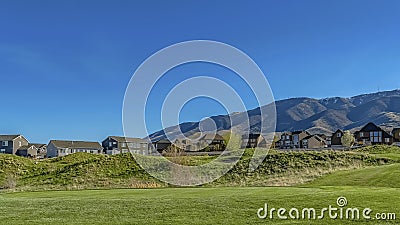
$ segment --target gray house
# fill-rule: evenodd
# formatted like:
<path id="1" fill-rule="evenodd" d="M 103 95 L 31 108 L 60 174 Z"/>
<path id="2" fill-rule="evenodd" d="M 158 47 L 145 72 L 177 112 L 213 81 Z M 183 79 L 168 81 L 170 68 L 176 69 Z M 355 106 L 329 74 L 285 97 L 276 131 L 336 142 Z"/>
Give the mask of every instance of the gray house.
<path id="1" fill-rule="evenodd" d="M 323 138 L 318 135 L 311 135 L 307 137 L 306 137 L 301 140 L 302 144 L 302 148 L 311 149 L 321 149 L 327 147 L 327 143 L 326 142 Z"/>
<path id="2" fill-rule="evenodd" d="M 30 143 L 27 145 L 22 146 L 17 150 L 16 155 L 25 157 L 34 158 L 45 158 L 46 156 L 47 149 L 45 144 L 38 144 Z"/>
<path id="3" fill-rule="evenodd" d="M 267 147 L 267 142 L 265 138 L 262 134 L 258 133 L 251 133 L 242 136 L 241 149 L 246 148 Z"/>
<path id="4" fill-rule="evenodd" d="M 303 139 L 311 135 L 308 131 L 296 131 L 292 132 L 285 132 L 281 134 L 280 144 L 280 148 L 285 149 L 297 148 L 301 148 L 302 142 Z"/>
<path id="5" fill-rule="evenodd" d="M 18 134 L 19 135 L 0 135 L 0 154 L 16 154 L 17 151 L 20 147 L 28 145 L 28 140 L 24 137 L 22 135 Z"/>
<path id="6" fill-rule="evenodd" d="M 75 141 L 55 140 L 51 140 L 47 146 L 47 157 L 50 158 L 54 157 L 63 156 L 70 154 L 81 152 L 96 154 L 101 154 L 103 150 L 102 146 L 97 142 L 79 141 Z"/>
<path id="7" fill-rule="evenodd" d="M 45 144 L 34 143 L 31 145 L 34 145 L 37 149 L 37 154 L 36 158 L 37 158 L 41 159 L 46 158 L 47 150 L 47 145 Z"/>
<path id="8" fill-rule="evenodd" d="M 175 145 L 181 148 L 185 151 L 221 151 L 225 150 L 225 142 L 222 136 L 218 134 L 206 133 L 208 134 L 196 133 L 187 138 L 181 139 L 183 138 L 177 138 L 174 142 Z M 159 142 L 158 145 L 160 144 Z"/>
<path id="9" fill-rule="evenodd" d="M 149 144 L 151 144 L 144 139 L 138 138 L 125 137 L 115 136 L 109 136 L 102 142 L 102 146 L 106 154 L 110 155 L 129 152 L 139 154 L 144 154 L 148 153 L 149 149 Z"/>

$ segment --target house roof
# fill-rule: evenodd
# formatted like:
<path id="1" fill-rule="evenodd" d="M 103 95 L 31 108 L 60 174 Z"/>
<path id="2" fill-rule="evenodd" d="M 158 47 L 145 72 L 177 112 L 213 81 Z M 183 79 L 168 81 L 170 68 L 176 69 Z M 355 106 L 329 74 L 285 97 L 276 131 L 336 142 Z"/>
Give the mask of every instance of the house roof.
<path id="1" fill-rule="evenodd" d="M 291 132 L 293 134 L 291 135 L 299 134 L 304 133 L 302 132 L 309 133 L 306 131 L 295 131 Z"/>
<path id="2" fill-rule="evenodd" d="M 339 133 L 344 133 L 343 130 L 339 129 L 337 130 L 336 130 L 334 134 Z"/>
<path id="3" fill-rule="evenodd" d="M 9 141 L 13 140 L 18 137 L 22 135 L 18 134 L 16 135 L 0 135 L 0 141 Z"/>
<path id="4" fill-rule="evenodd" d="M 202 139 L 209 140 L 221 140 L 223 141 L 224 139 L 221 135 L 217 134 L 213 135 L 215 134 L 208 133 L 210 134 L 205 134 L 202 138 Z"/>
<path id="5" fill-rule="evenodd" d="M 224 139 L 221 135 L 217 134 L 211 133 L 202 134 L 198 132 L 199 133 L 196 133 L 188 137 L 188 139 L 195 140 L 195 139 L 202 140 L 214 140 L 223 141 Z"/>
<path id="6" fill-rule="evenodd" d="M 152 143 L 161 143 L 172 144 L 170 143 L 172 142 L 167 139 L 163 139 L 159 140 Z"/>
<path id="7" fill-rule="evenodd" d="M 59 148 L 65 148 L 84 149 L 88 149 L 86 148 L 93 149 L 102 149 L 102 146 L 97 142 L 79 141 L 55 140 L 51 140 L 50 143 Z"/>
<path id="8" fill-rule="evenodd" d="M 38 149 L 39 148 L 35 145 L 33 144 L 30 144 L 26 145 L 19 147 L 17 151 L 20 150 L 27 150 L 33 147 L 34 148 Z"/>
<path id="9" fill-rule="evenodd" d="M 301 140 L 307 140 L 313 138 L 317 139 L 318 141 L 325 142 L 325 140 L 321 137 L 318 135 L 310 135 L 306 137 Z"/>
<path id="10" fill-rule="evenodd" d="M 365 132 L 378 131 L 382 131 L 383 133 L 383 137 L 385 138 L 390 137 L 388 138 L 393 137 L 390 134 L 380 127 L 376 125 L 373 123 L 369 123 L 363 127 L 359 132 L 356 132 L 357 135 L 360 132 Z"/>
<path id="11" fill-rule="evenodd" d="M 368 123 L 368 124 L 364 126 L 364 127 L 359 130 L 363 132 L 378 131 L 383 131 L 382 129 L 373 123 Z"/>
<path id="12" fill-rule="evenodd" d="M 38 148 L 45 147 L 46 145 L 46 144 L 32 143 L 29 145 L 33 145 Z"/>
<path id="13" fill-rule="evenodd" d="M 142 142 L 146 140 L 139 138 L 126 137 L 116 136 L 110 136 L 107 138 L 111 138 L 118 142 Z"/>

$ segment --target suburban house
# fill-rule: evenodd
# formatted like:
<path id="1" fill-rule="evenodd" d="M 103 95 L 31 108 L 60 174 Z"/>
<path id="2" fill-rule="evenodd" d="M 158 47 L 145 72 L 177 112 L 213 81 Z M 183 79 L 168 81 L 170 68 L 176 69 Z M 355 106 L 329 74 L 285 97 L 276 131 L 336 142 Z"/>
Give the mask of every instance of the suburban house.
<path id="1" fill-rule="evenodd" d="M 323 139 L 326 143 L 327 147 L 331 147 L 332 143 L 332 137 L 331 135 L 321 134 L 316 134 Z"/>
<path id="2" fill-rule="evenodd" d="M 46 158 L 47 150 L 47 145 L 45 144 L 32 143 L 32 145 L 34 145 L 37 149 L 37 153 L 36 158 L 37 158 L 41 159 Z"/>
<path id="3" fill-rule="evenodd" d="M 216 151 L 221 151 L 225 150 L 225 142 L 222 136 L 218 134 L 214 134 L 208 133 L 200 136 L 197 135 L 199 134 L 195 134 L 190 137 L 190 139 L 194 139 L 195 138 L 197 139 L 196 148 L 197 149 L 201 150 Z"/>
<path id="4" fill-rule="evenodd" d="M 250 148 L 263 147 L 267 147 L 267 143 L 265 137 L 259 133 L 251 133 L 242 136 L 241 148 Z"/>
<path id="5" fill-rule="evenodd" d="M 149 148 L 149 142 L 143 139 L 139 138 L 124 137 L 116 136 L 109 136 L 102 142 L 102 146 L 106 154 L 110 155 L 129 152 L 139 154 L 145 154 L 148 152 Z"/>
<path id="6" fill-rule="evenodd" d="M 16 155 L 26 157 L 32 158 L 36 158 L 38 154 L 38 148 L 33 144 L 30 144 L 22 146 L 16 151 Z"/>
<path id="7" fill-rule="evenodd" d="M 319 149 L 327 147 L 327 143 L 326 142 L 323 138 L 318 135 L 311 135 L 307 137 L 306 137 L 301 140 L 302 144 L 302 148 L 311 149 Z"/>
<path id="8" fill-rule="evenodd" d="M 154 141 L 152 142 L 151 149 L 155 149 L 156 151 L 161 152 L 168 149 L 172 144 L 168 139 L 159 139 L 161 140 Z"/>
<path id="9" fill-rule="evenodd" d="M 0 135 L 0 154 L 16 154 L 17 151 L 20 147 L 28 145 L 29 142 L 28 141 L 25 137 L 19 134 L 17 135 Z"/>
<path id="10" fill-rule="evenodd" d="M 186 138 L 177 138 L 174 142 L 174 143 L 177 147 L 182 149 L 185 151 L 221 151 L 225 150 L 225 142 L 222 136 L 218 134 L 207 133 L 207 134 L 196 133 Z"/>
<path id="11" fill-rule="evenodd" d="M 355 136 L 356 142 L 360 145 L 369 145 L 382 144 L 386 144 L 391 145 L 393 142 L 393 136 L 388 133 L 381 128 L 377 126 L 373 123 L 369 123 L 363 127 L 360 131 L 355 132 Z"/>
<path id="12" fill-rule="evenodd" d="M 280 144 L 280 148 L 285 149 L 297 148 L 301 148 L 302 147 L 302 143 L 301 140 L 311 135 L 309 132 L 305 131 L 295 131 L 293 132 L 286 132 L 282 133 L 281 138 Z"/>
<path id="13" fill-rule="evenodd" d="M 338 129 L 335 133 L 334 132 L 331 138 L 331 146 L 342 146 L 342 139 L 344 132 L 342 130 Z"/>
<path id="14" fill-rule="evenodd" d="M 47 146 L 47 157 L 49 158 L 68 155 L 69 154 L 81 152 L 96 154 L 101 154 L 103 150 L 102 146 L 97 142 L 79 141 L 54 140 L 51 140 Z"/>

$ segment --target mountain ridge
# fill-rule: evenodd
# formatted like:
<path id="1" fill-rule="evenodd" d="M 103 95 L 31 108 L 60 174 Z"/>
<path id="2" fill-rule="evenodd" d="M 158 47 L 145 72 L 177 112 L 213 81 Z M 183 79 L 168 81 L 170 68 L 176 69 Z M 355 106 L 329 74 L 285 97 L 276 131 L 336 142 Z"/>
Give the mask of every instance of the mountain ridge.
<path id="1" fill-rule="evenodd" d="M 319 99 L 304 97 L 299 97 L 280 100 L 265 106 L 261 106 L 263 110 L 272 110 L 275 104 L 277 117 L 276 126 L 276 132 L 300 130 L 309 130 L 313 133 L 326 133 L 333 132 L 338 129 L 349 130 L 354 130 L 364 125 L 369 122 L 373 122 L 384 127 L 400 127 L 400 88 L 395 90 L 364 94 L 346 98 L 340 97 L 332 97 Z M 185 136 L 199 132 L 199 122 L 186 122 L 156 132 L 148 136 L 151 140 L 158 140 L 166 137 L 165 132 L 172 136 L 179 133 L 179 128 Z M 260 132 L 260 121 L 267 121 L 266 118 L 261 118 L 260 111 L 260 107 L 248 111 L 229 114 L 239 118 L 247 113 L 250 121 L 250 132 Z M 218 132 L 225 131 L 231 129 L 229 115 L 210 116 L 216 124 Z M 244 124 L 233 124 L 233 127 L 243 125 Z"/>

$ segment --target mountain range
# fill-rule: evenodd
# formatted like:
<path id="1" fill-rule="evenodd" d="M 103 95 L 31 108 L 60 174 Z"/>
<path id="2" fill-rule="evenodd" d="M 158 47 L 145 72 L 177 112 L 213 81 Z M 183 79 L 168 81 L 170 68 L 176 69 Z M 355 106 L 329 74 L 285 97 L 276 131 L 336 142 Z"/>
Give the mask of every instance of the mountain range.
<path id="1" fill-rule="evenodd" d="M 387 91 L 360 95 L 348 98 L 339 97 L 335 97 L 320 99 L 308 98 L 304 97 L 300 98 L 293 98 L 277 101 L 273 104 L 262 106 L 262 110 L 272 110 L 275 105 L 277 118 L 276 127 L 277 132 L 301 130 L 306 130 L 312 133 L 323 133 L 328 134 L 333 132 L 338 129 L 347 130 L 355 130 L 370 122 L 374 123 L 385 128 L 400 127 L 400 90 L 393 90 Z M 214 121 L 219 132 L 225 131 L 231 129 L 230 116 L 237 116 L 240 118 L 247 114 L 249 116 L 251 132 L 259 132 L 261 120 L 266 119 L 261 117 L 259 107 L 248 111 L 229 115 L 221 115 L 209 117 Z M 187 136 L 199 131 L 199 122 L 186 122 L 181 124 L 167 128 L 149 135 L 152 140 L 158 140 L 166 137 L 165 133 L 172 135 L 177 134 L 180 130 Z M 239 122 L 233 125 L 233 127 L 243 125 Z"/>

